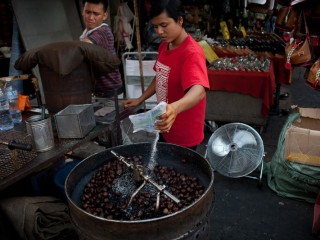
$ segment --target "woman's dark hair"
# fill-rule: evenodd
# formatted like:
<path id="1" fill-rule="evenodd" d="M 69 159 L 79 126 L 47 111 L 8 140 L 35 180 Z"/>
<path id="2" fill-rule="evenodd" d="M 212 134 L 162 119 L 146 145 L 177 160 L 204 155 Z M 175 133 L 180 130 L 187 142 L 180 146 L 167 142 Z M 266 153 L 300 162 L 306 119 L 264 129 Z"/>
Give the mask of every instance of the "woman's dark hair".
<path id="1" fill-rule="evenodd" d="M 180 0 L 155 0 L 151 1 L 151 7 L 149 13 L 149 15 L 150 19 L 151 19 L 159 15 L 163 12 L 167 12 L 168 16 L 176 21 L 178 21 L 179 17 L 184 17 L 184 12 L 182 8 Z"/>
<path id="2" fill-rule="evenodd" d="M 86 2 L 96 4 L 102 3 L 105 11 L 107 11 L 108 7 L 108 0 L 83 0 L 83 2 L 82 0 L 83 6 Z"/>

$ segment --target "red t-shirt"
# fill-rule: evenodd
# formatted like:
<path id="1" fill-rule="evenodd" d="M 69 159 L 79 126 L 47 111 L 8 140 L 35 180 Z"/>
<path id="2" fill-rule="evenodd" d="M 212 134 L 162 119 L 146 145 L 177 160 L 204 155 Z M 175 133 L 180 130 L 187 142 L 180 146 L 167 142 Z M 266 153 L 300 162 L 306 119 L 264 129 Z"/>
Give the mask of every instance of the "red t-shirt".
<path id="1" fill-rule="evenodd" d="M 184 96 L 187 89 L 196 84 L 204 86 L 207 89 L 209 89 L 209 84 L 205 57 L 201 47 L 189 34 L 181 45 L 174 49 L 168 50 L 168 43 L 162 43 L 159 48 L 159 53 L 154 68 L 156 72 L 156 93 L 158 102 L 163 101 L 170 103 L 174 102 L 180 99 Z M 194 146 L 200 144 L 204 137 L 204 124 L 205 116 L 206 100 L 204 97 L 196 106 L 181 113 L 177 117 L 169 133 L 162 133 L 167 142 L 187 147 Z"/>

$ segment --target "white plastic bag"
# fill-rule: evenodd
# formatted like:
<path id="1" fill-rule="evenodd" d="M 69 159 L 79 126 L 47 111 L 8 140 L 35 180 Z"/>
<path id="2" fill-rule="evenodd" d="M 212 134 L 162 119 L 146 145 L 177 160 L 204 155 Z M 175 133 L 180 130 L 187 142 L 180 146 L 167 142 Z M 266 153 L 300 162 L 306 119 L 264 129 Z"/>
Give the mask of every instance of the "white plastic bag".
<path id="1" fill-rule="evenodd" d="M 159 131 L 156 128 L 155 124 L 157 121 L 157 117 L 162 114 L 166 112 L 166 103 L 164 102 L 160 102 L 159 104 L 150 110 L 146 112 L 129 116 L 129 118 L 133 125 L 133 133 L 143 130 L 144 131 L 151 132 L 155 132 Z"/>

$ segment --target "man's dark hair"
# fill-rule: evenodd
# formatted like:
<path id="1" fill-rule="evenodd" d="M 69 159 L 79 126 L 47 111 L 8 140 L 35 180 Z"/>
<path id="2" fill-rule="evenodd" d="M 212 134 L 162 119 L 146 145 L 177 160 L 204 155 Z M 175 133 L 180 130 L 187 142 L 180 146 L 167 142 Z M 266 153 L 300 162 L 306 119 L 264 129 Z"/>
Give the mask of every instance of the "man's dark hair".
<path id="1" fill-rule="evenodd" d="M 83 2 L 83 6 L 86 2 L 96 4 L 102 3 L 105 11 L 107 11 L 108 7 L 108 0 L 83 0 L 82 4 Z"/>
<path id="2" fill-rule="evenodd" d="M 163 12 L 166 11 L 169 17 L 174 19 L 177 22 L 180 16 L 184 17 L 184 12 L 182 8 L 180 0 L 154 0 L 152 1 L 151 2 L 151 6 L 149 14 L 150 19 L 151 19 L 159 15 Z"/>

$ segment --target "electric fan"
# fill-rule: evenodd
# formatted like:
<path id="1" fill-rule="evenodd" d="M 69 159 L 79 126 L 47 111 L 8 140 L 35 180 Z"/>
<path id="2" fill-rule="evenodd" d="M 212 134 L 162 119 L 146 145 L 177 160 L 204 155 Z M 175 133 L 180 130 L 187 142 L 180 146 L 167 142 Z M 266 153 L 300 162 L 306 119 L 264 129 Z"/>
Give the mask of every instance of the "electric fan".
<path id="1" fill-rule="evenodd" d="M 229 123 L 218 128 L 211 136 L 208 143 L 207 150 L 208 159 L 214 170 L 225 176 L 235 178 L 246 176 L 252 178 L 259 179 L 259 185 L 261 185 L 261 181 L 263 166 L 264 147 L 262 139 L 255 129 L 243 123 Z M 250 176 L 247 176 L 251 173 L 260 165 L 258 164 L 262 164 L 259 178 Z"/>

